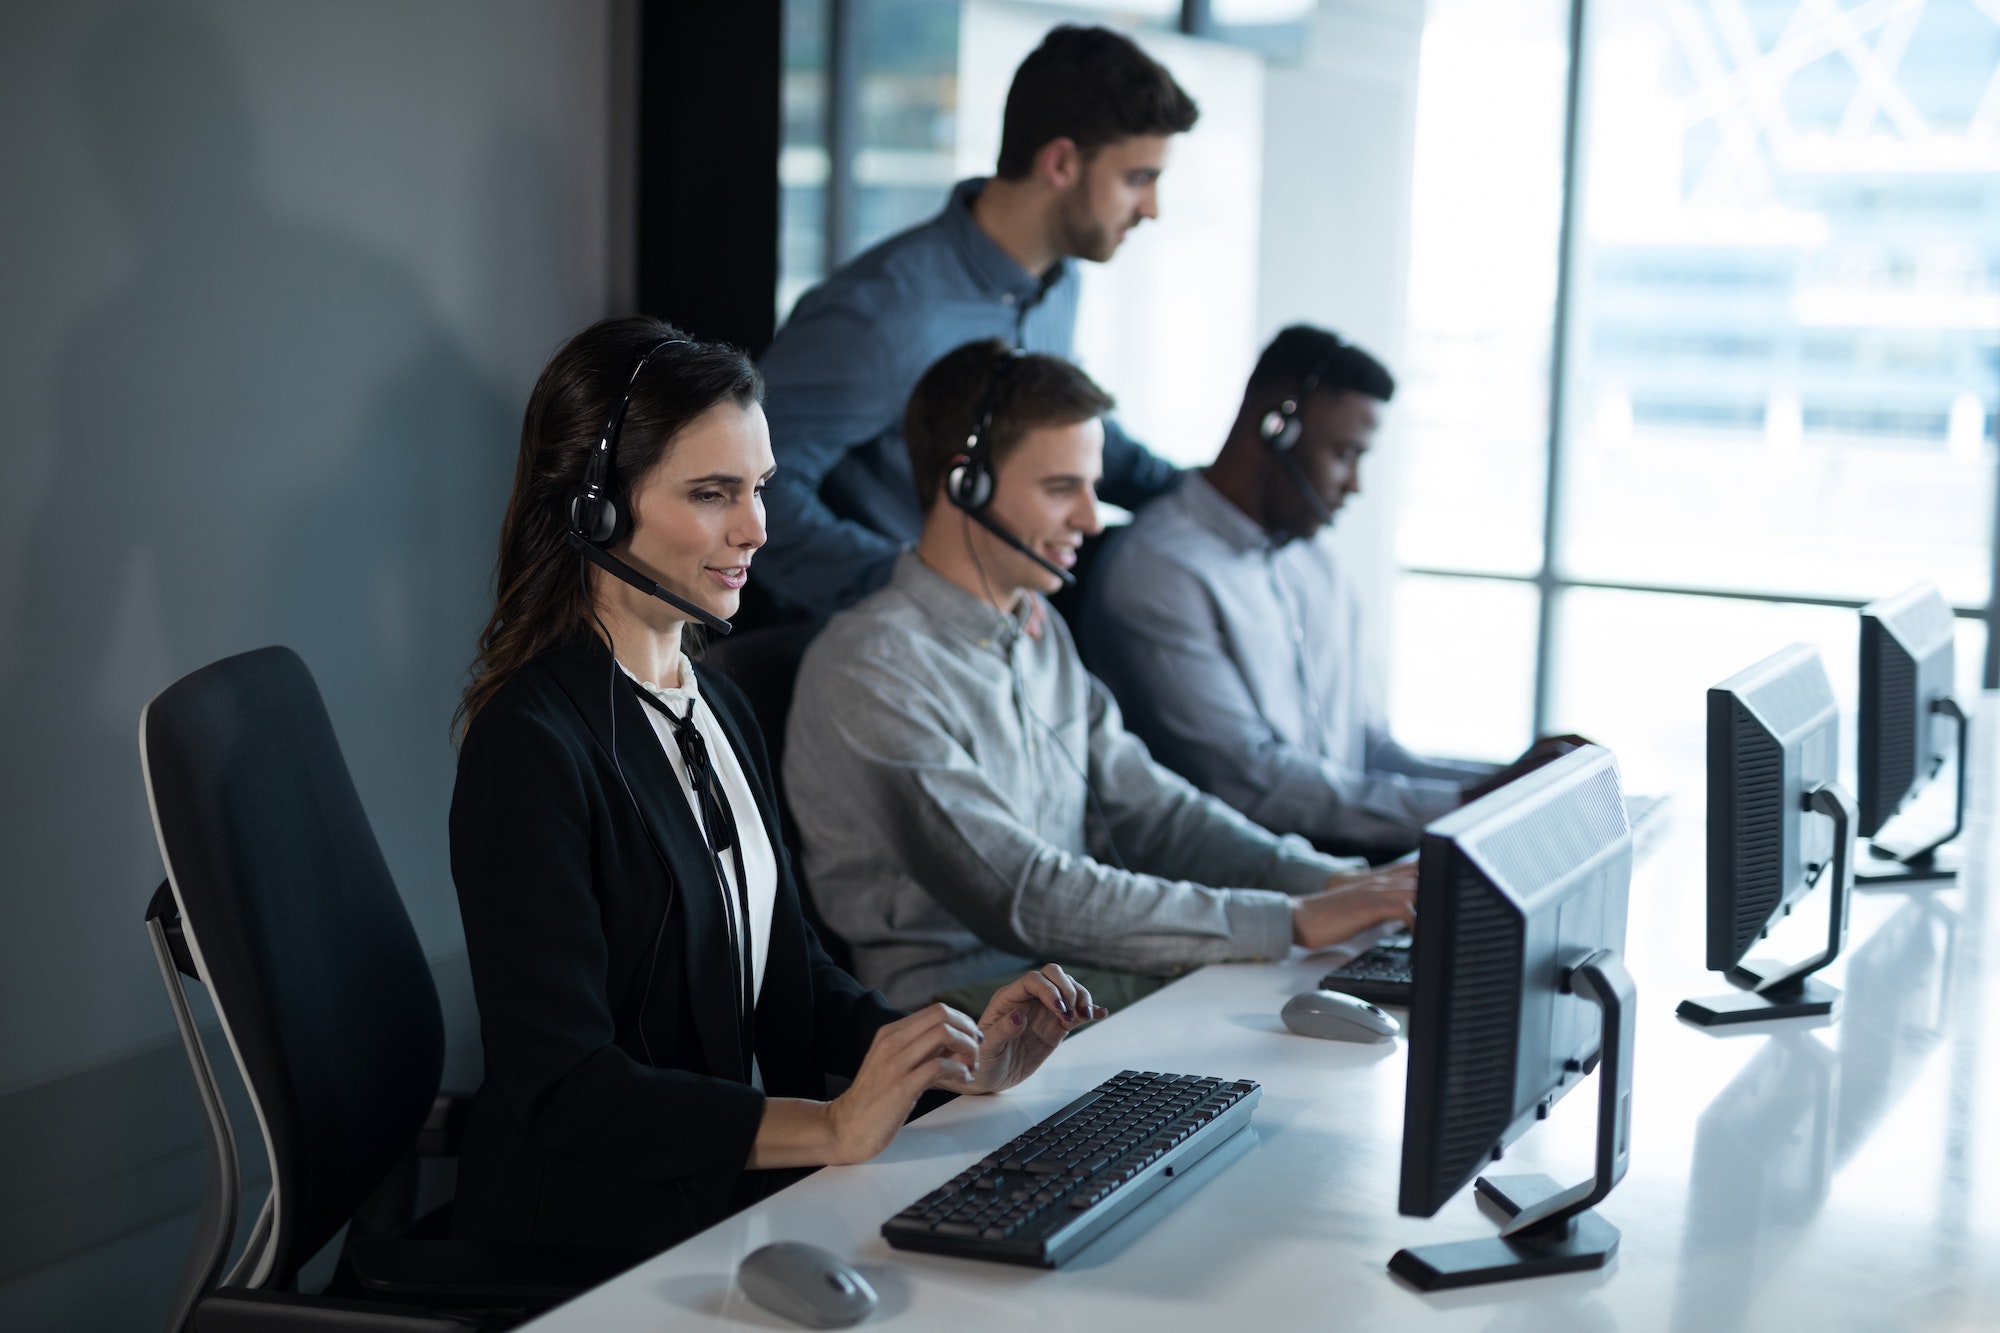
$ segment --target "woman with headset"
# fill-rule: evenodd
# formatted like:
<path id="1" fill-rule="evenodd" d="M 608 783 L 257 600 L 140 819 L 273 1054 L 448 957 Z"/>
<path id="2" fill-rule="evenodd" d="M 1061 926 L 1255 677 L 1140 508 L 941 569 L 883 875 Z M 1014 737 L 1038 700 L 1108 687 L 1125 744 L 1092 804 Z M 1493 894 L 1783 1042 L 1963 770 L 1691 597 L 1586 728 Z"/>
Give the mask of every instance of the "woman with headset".
<path id="1" fill-rule="evenodd" d="M 497 564 L 497 596 L 459 712 L 461 747 L 450 820 L 451 854 L 482 1027 L 486 1071 L 466 1128 L 455 1211 L 459 1234 L 478 1239 L 656 1249 L 689 1235 L 794 1178 L 786 1169 L 862 1161 L 882 1151 L 924 1091 L 997 1092 L 1027 1077 L 1074 1025 L 1106 1012 L 1053 964 L 1003 987 L 977 1022 L 940 1004 L 905 1015 L 830 961 L 804 917 L 781 839 L 772 777 L 749 705 L 724 677 L 689 663 L 684 632 L 691 622 L 724 633 L 765 532 L 761 490 L 773 467 L 757 372 L 740 352 L 694 341 L 652 318 L 605 320 L 576 336 L 549 362 L 529 400 Z M 830 1101 L 827 1075 L 852 1079 Z"/>

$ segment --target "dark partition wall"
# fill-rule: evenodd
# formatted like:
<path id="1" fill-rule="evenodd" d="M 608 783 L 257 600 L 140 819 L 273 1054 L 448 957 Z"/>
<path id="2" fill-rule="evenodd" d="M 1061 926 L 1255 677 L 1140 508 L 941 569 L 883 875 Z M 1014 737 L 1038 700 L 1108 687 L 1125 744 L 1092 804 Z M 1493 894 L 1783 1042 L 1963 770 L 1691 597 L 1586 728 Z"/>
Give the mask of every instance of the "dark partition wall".
<path id="1" fill-rule="evenodd" d="M 734 0 L 726 5 L 647 0 L 641 11 L 639 93 L 639 296 L 641 308 L 704 338 L 722 340 L 760 354 L 774 333 L 778 254 L 781 34 L 782 0 Z"/>

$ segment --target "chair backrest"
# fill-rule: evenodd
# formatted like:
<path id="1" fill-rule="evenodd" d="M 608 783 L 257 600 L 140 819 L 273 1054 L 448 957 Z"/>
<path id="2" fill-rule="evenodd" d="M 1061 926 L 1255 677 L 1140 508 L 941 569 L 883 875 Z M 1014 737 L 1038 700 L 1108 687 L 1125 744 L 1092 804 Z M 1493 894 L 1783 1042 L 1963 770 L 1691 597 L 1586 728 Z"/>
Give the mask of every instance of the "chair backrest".
<path id="1" fill-rule="evenodd" d="M 771 626 L 715 640 L 706 647 L 701 656 L 702 664 L 720 670 L 744 693 L 756 717 L 774 773 L 781 771 L 785 731 L 801 662 L 808 645 L 824 625 L 823 620 Z"/>
<path id="2" fill-rule="evenodd" d="M 141 756 L 158 839 L 189 946 L 220 1017 L 259 1119 L 273 1174 L 271 1260 L 254 1282 L 288 1288 L 300 1266 L 325 1244 L 410 1147 L 433 1103 L 443 1066 L 443 1020 L 429 968 L 350 778 L 318 689 L 302 661 L 289 648 L 272 647 L 225 659 L 187 676 L 152 699 L 141 717 Z"/>

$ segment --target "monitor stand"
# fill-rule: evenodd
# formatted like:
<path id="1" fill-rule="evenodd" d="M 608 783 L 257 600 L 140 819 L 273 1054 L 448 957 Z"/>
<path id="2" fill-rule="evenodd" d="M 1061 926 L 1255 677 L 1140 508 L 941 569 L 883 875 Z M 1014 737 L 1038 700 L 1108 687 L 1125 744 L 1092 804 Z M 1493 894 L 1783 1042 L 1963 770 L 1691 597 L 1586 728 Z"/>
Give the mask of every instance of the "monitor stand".
<path id="1" fill-rule="evenodd" d="M 1766 989 L 1759 972 L 1747 967 L 1738 967 L 1724 975 L 1747 988 L 1741 992 L 1683 1000 L 1676 1009 L 1678 1016 L 1705 1027 L 1829 1015 L 1837 1008 L 1840 990 L 1808 976 L 1785 987 Z"/>
<path id="2" fill-rule="evenodd" d="M 1815 789 L 1805 797 L 1806 809 L 1829 816 L 1834 822 L 1831 898 L 1826 949 L 1791 967 L 1768 972 L 1748 966 L 1731 967 L 1724 976 L 1742 989 L 1740 993 L 1683 1000 L 1675 1011 L 1682 1018 L 1703 1027 L 1829 1015 L 1836 1007 L 1840 992 L 1811 976 L 1837 958 L 1845 942 L 1851 884 L 1850 856 L 1853 806 L 1841 788 L 1830 783 Z"/>
<path id="3" fill-rule="evenodd" d="M 1916 853 L 1901 853 L 1878 844 L 1871 844 L 1868 851 L 1858 858 L 1855 871 L 1855 888 L 1864 890 L 1892 888 L 1921 883 L 1942 887 L 1957 879 L 1964 863 L 1961 844 L 1951 842 Z"/>
<path id="4" fill-rule="evenodd" d="M 1964 828 L 1969 770 L 1969 736 L 1965 714 L 1950 696 L 1932 701 L 1931 712 L 1952 718 L 1957 730 L 1957 746 L 1955 812 L 1951 829 L 1926 846 L 1905 850 L 1879 842 L 1871 842 L 1867 853 L 1856 859 L 1855 880 L 1856 888 L 1893 888 L 1915 883 L 1936 883 L 1955 880 L 1963 863 L 1963 846 L 1956 841 Z"/>
<path id="5" fill-rule="evenodd" d="M 1478 1178 L 1474 1186 L 1482 1200 L 1497 1207 L 1509 1220 L 1498 1237 L 1401 1249 L 1390 1259 L 1389 1270 L 1424 1292 L 1600 1268 L 1616 1253 L 1621 1233 L 1592 1210 L 1626 1173 L 1629 1160 L 1632 1044 L 1636 1009 L 1634 984 L 1616 954 L 1607 950 L 1593 955 L 1569 974 L 1568 986 L 1601 1008 L 1603 1040 L 1598 1070 L 1599 1090 L 1595 1172 L 1591 1179 L 1566 1189 L 1546 1174 Z"/>

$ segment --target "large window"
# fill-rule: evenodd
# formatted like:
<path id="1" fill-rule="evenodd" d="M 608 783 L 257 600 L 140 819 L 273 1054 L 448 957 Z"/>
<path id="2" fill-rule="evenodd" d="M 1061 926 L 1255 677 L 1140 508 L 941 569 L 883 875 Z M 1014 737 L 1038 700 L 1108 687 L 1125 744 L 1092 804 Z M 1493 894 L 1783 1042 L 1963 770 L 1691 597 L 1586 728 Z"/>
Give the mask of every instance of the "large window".
<path id="1" fill-rule="evenodd" d="M 1397 727 L 1420 744 L 1476 736 L 1497 756 L 1541 730 L 1583 730 L 1617 747 L 1634 785 L 1699 791 L 1704 687 L 1790 641 L 1814 643 L 1851 704 L 1858 604 L 1928 578 L 1962 611 L 1961 674 L 1971 689 L 1983 654 L 1994 536 L 1996 334 L 2000 334 L 2000 7 L 1983 0 L 1588 0 L 1579 26 L 1568 0 L 1435 0 L 1423 57 L 1408 400 L 1418 457 L 1400 543 Z M 1535 686 L 1521 696 L 1491 665 L 1531 620 Z M 1519 89 L 1556 90 L 1576 30 L 1584 59 L 1575 119 Z M 1441 674 L 1471 680 L 1471 690 L 1438 691 Z"/>
<path id="2" fill-rule="evenodd" d="M 780 322 L 805 289 L 870 245 L 937 212 L 954 180 L 960 9 L 957 0 L 787 0 L 785 15 L 784 143 L 780 164 L 782 249 L 778 297 Z"/>

